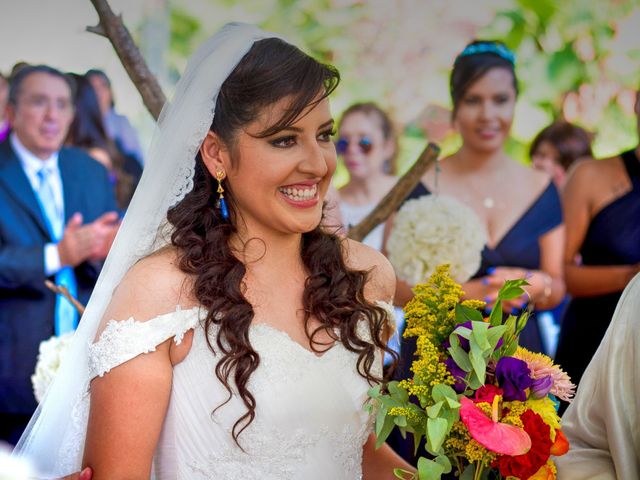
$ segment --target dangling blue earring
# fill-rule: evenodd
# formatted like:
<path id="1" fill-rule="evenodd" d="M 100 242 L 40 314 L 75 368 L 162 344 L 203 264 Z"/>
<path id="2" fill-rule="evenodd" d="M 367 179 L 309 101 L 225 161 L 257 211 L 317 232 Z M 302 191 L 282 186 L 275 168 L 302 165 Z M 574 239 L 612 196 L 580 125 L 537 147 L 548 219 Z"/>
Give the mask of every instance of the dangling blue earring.
<path id="1" fill-rule="evenodd" d="M 218 184 L 217 192 L 219 196 L 215 206 L 219 209 L 222 216 L 225 220 L 229 220 L 229 213 L 227 205 L 223 194 L 224 190 L 222 186 L 222 181 L 225 177 L 224 171 L 218 170 L 216 173 L 216 177 Z"/>

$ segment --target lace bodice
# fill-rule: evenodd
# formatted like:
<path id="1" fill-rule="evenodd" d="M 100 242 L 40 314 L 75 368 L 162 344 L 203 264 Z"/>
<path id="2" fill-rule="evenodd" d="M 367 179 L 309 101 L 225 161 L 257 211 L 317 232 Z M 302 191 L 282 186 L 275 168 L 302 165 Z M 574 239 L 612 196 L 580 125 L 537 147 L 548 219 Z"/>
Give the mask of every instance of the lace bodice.
<path id="1" fill-rule="evenodd" d="M 250 330 L 250 342 L 260 357 L 260 365 L 252 375 L 248 387 L 257 400 L 256 418 L 238 438 L 243 451 L 234 443 L 231 433 L 234 423 L 247 411 L 241 399 L 234 395 L 228 403 L 213 413 L 229 395 L 214 373 L 217 359 L 208 347 L 200 320 L 206 312 L 198 308 L 178 310 L 141 323 L 133 319 L 109 322 L 97 343 L 90 346 L 90 376 L 107 374 L 112 368 L 140 354 L 155 350 L 156 346 L 172 336 L 178 344 L 189 329 L 194 329 L 193 343 L 186 358 L 174 368 L 171 399 L 154 462 L 155 478 L 160 479 L 274 479 L 361 479 L 362 448 L 372 429 L 372 420 L 365 407 L 369 385 L 357 372 L 357 356 L 338 342 L 320 357 L 293 340 L 284 332 L 266 324 L 253 324 Z M 359 330 L 362 339 L 369 335 L 363 321 Z M 381 375 L 381 360 L 377 357 L 374 374 Z"/>

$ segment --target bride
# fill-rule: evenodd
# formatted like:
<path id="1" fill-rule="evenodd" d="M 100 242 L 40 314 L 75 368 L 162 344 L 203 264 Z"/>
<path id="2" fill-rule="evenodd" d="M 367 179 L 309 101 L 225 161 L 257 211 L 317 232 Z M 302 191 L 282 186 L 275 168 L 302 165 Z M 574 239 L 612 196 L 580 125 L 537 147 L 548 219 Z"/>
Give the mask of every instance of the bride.
<path id="1" fill-rule="evenodd" d="M 394 293 L 395 275 L 382 254 L 355 242 L 341 239 L 320 228 L 324 200 L 337 160 L 331 137 L 334 129 L 327 98 L 340 78 L 335 68 L 321 64 L 284 41 L 247 24 L 229 24 L 205 43 L 190 60 L 172 102 L 163 109 L 144 174 L 64 364 L 15 452 L 33 462 L 41 477 L 60 477 L 90 466 L 94 480 L 150 478 L 167 479 L 317 479 L 394 478 L 393 467 L 410 468 L 385 445 L 376 450 L 370 412 L 366 409 L 367 389 L 382 380 L 382 358 L 389 332 L 388 304 Z"/>

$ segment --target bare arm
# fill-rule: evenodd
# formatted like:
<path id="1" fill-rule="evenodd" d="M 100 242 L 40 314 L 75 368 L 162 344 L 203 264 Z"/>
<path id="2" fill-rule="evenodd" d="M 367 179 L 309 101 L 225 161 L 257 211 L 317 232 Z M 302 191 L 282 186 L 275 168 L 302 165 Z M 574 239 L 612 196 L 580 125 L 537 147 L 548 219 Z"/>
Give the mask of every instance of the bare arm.
<path id="1" fill-rule="evenodd" d="M 93 470 L 93 480 L 108 479 L 112 480 L 125 479 L 130 480 L 150 478 L 152 461 L 166 413 L 171 390 L 172 368 L 169 356 L 169 339 L 159 346 L 156 351 L 141 355 L 115 368 L 103 377 L 94 379 L 91 384 L 91 405 L 83 463 L 83 467 L 90 466 Z"/>
<path id="2" fill-rule="evenodd" d="M 564 216 L 566 227 L 566 243 L 564 255 L 565 271 L 565 279 L 568 292 L 575 297 L 587 297 L 607 294 L 621 291 L 635 274 L 640 271 L 640 265 L 602 266 L 581 266 L 577 260 L 579 252 L 594 214 L 592 193 L 594 185 L 600 184 L 593 162 L 587 161 L 578 164 L 566 183 L 563 193 Z"/>
<path id="3" fill-rule="evenodd" d="M 363 450 L 363 479 L 368 480 L 398 480 L 393 472 L 395 468 L 400 468 L 412 472 L 416 471 L 414 467 L 393 451 L 389 445 L 385 443 L 378 449 L 375 448 L 376 436 L 372 433 L 365 444 Z"/>
<path id="4" fill-rule="evenodd" d="M 83 467 L 90 467 L 93 471 L 93 480 L 146 479 L 150 478 L 153 457 L 167 411 L 171 390 L 173 364 L 178 363 L 172 343 L 174 339 L 168 338 L 149 353 L 143 353 L 113 368 L 102 376 L 93 379 L 90 386 L 91 402 L 83 462 Z M 168 251 L 144 259 L 130 270 L 116 290 L 105 313 L 105 318 L 120 320 L 132 317 L 139 321 L 146 321 L 168 312 L 175 311 L 176 305 L 187 304 L 189 298 L 181 298 L 185 276 L 176 268 L 172 254 Z M 154 282 L 149 283 L 148 278 L 154 278 Z M 188 341 L 187 350 L 190 345 L 190 336 Z"/>

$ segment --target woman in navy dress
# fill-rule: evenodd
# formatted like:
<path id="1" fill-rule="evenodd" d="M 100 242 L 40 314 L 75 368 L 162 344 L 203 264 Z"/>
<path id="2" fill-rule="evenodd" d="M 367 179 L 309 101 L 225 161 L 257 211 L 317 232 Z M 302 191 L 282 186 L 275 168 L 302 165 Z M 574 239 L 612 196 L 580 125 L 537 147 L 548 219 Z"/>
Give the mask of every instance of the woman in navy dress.
<path id="1" fill-rule="evenodd" d="M 481 266 L 472 279 L 464 284 L 463 288 L 469 298 L 485 299 L 491 308 L 505 279 L 526 278 L 529 283 L 526 298 L 515 299 L 506 306 L 518 310 L 533 302 L 537 310 L 547 310 L 558 305 L 564 296 L 563 263 L 564 230 L 559 194 L 549 176 L 519 163 L 507 156 L 505 148 L 513 118 L 517 89 L 513 54 L 502 43 L 479 41 L 468 45 L 455 61 L 450 82 L 453 107 L 452 122 L 462 138 L 462 147 L 441 162 L 437 180 L 439 193 L 454 197 L 474 210 L 486 227 L 489 239 L 483 252 Z M 521 339 L 522 345 L 533 350 L 543 351 L 535 319 L 531 319 Z M 434 191 L 436 179 L 435 168 L 431 168 L 408 198 L 416 198 Z M 413 296 L 407 283 L 397 289 L 396 302 L 401 306 Z"/>
<path id="2" fill-rule="evenodd" d="M 604 160 L 589 160 L 579 163 L 570 175 L 563 193 L 565 216 L 567 223 L 567 239 L 565 255 L 565 274 L 568 291 L 572 298 L 563 319 L 556 359 L 577 384 L 600 343 L 613 315 L 617 303 L 625 286 L 640 269 L 640 145 L 634 149 Z M 636 101 L 636 113 L 640 121 L 640 93 Z"/>
<path id="3" fill-rule="evenodd" d="M 507 303 L 505 309 L 519 310 L 532 301 L 537 309 L 546 310 L 555 307 L 565 295 L 562 265 L 564 230 L 559 194 L 549 176 L 519 163 L 508 157 L 505 148 L 513 118 L 517 92 L 517 82 L 514 70 L 514 56 L 503 44 L 494 42 L 473 42 L 456 58 L 450 81 L 453 108 L 452 122 L 462 138 L 462 148 L 442 161 L 437 183 L 439 194 L 453 196 L 474 210 L 486 227 L 489 239 L 482 255 L 482 263 L 474 277 L 462 286 L 468 298 L 486 299 L 490 309 L 494 303 L 499 289 L 506 279 L 528 278 L 527 296 Z M 403 339 L 400 364 L 396 372 L 396 378 L 411 378 L 410 366 L 415 352 L 415 339 Z M 538 352 L 543 351 L 541 335 L 534 315 L 521 335 L 521 345 Z M 432 167 L 409 197 L 416 198 L 435 191 L 436 173 Z M 409 461 L 415 461 L 412 438 L 405 442 L 399 437 L 389 440 L 393 447 Z M 412 296 L 410 286 L 399 281 L 396 293 L 396 303 L 402 307 Z"/>

